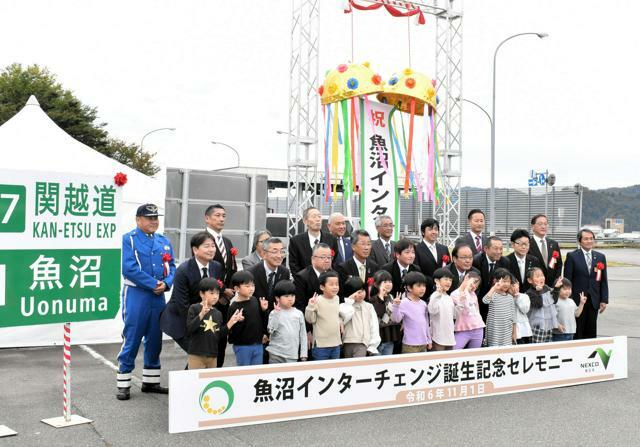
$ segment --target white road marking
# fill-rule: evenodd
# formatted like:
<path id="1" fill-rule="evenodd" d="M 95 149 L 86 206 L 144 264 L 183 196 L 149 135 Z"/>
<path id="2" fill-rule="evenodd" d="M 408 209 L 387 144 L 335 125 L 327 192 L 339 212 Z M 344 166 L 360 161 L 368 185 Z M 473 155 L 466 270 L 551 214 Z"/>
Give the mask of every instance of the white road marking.
<path id="1" fill-rule="evenodd" d="M 118 372 L 118 367 L 113 363 L 97 352 L 88 346 L 83 344 L 78 346 L 94 358 L 99 361 L 106 366 L 115 371 Z M 132 382 L 141 388 L 142 380 L 138 377 L 132 374 Z"/>

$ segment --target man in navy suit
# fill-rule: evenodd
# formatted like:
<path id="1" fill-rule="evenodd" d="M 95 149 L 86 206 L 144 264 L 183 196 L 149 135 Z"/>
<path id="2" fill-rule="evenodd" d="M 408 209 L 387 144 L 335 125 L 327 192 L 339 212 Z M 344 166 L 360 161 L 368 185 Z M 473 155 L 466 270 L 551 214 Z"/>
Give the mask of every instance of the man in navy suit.
<path id="1" fill-rule="evenodd" d="M 423 239 L 416 247 L 416 255 L 415 262 L 420 268 L 423 274 L 425 274 L 430 282 L 431 287 L 427 289 L 425 296 L 429 297 L 435 290 L 435 286 L 433 280 L 433 273 L 439 268 L 444 267 L 451 262 L 451 259 L 448 247 L 437 242 L 439 234 L 439 222 L 432 218 L 426 218 L 421 225 L 421 231 Z"/>
<path id="2" fill-rule="evenodd" d="M 347 226 L 345 216 L 337 212 L 330 215 L 327 226 L 331 235 L 336 238 L 338 250 L 335 254 L 335 264 L 340 264 L 350 260 L 353 256 L 351 241 L 348 237 L 345 237 Z"/>
<path id="3" fill-rule="evenodd" d="M 288 269 L 282 265 L 286 252 L 280 239 L 272 237 L 263 243 L 263 260 L 247 270 L 253 274 L 255 287 L 254 296 L 267 299 L 269 312 L 274 308 L 274 304 L 273 287 L 281 280 L 291 280 L 291 275 Z"/>
<path id="4" fill-rule="evenodd" d="M 596 338 L 597 334 L 597 321 L 598 313 L 604 312 L 608 303 L 608 285 L 607 264 L 605 254 L 593 250 L 595 235 L 591 230 L 583 229 L 578 232 L 577 239 L 581 247 L 567 254 L 564 271 L 564 276 L 572 282 L 572 297 L 578 306 L 580 302 L 580 293 L 584 293 L 587 297 L 587 302 L 584 306 L 583 311 L 576 321 L 576 334 L 574 339 Z"/>
<path id="5" fill-rule="evenodd" d="M 449 293 L 451 293 L 459 287 L 463 280 L 465 275 L 470 271 L 474 271 L 480 276 L 480 271 L 473 266 L 473 256 L 471 247 L 465 244 L 455 245 L 452 251 L 452 256 L 453 262 L 446 267 L 450 270 L 453 276 L 452 284 Z M 478 301 L 480 301 L 482 297 L 478 294 Z"/>
<path id="6" fill-rule="evenodd" d="M 402 283 L 405 275 L 410 272 L 416 271 L 421 272 L 420 267 L 414 263 L 416 257 L 415 246 L 409 239 L 401 239 L 394 244 L 395 259 L 381 267 L 382 270 L 386 270 L 391 274 L 393 287 L 390 294 L 395 298 L 396 294 L 404 291 L 403 285 Z M 422 298 L 423 300 L 427 301 L 431 294 L 425 293 Z"/>
<path id="7" fill-rule="evenodd" d="M 469 230 L 465 235 L 461 236 L 455 241 L 455 245 L 466 244 L 471 248 L 473 255 L 483 252 L 484 247 L 487 241 L 487 237 L 484 233 L 485 223 L 485 215 L 483 211 L 479 209 L 472 209 L 468 214 L 468 220 Z"/>
<path id="8" fill-rule="evenodd" d="M 350 260 L 336 266 L 336 270 L 339 274 L 341 290 L 344 290 L 344 284 L 350 277 L 359 276 L 366 285 L 368 279 L 372 277 L 378 269 L 378 265 L 368 259 L 371 251 L 371 241 L 369 233 L 364 230 L 355 230 L 351 236 L 354 255 Z M 348 297 L 341 296 L 343 299 Z"/>
<path id="9" fill-rule="evenodd" d="M 290 239 L 288 249 L 289 255 L 288 259 L 290 272 L 294 274 L 311 265 L 312 248 L 320 243 L 324 243 L 328 245 L 333 252 L 334 257 L 338 251 L 337 243 L 334 237 L 328 233 L 321 231 L 322 223 L 322 216 L 319 210 L 314 207 L 309 207 L 303 213 L 303 221 L 307 228 L 305 232 L 298 234 Z"/>
<path id="10" fill-rule="evenodd" d="M 519 283 L 519 289 L 520 293 L 524 293 L 529 289 L 530 285 L 526 279 L 526 275 L 527 271 L 535 267 L 541 268 L 538 258 L 528 253 L 530 245 L 530 236 L 529 232 L 523 229 L 515 229 L 510 238 L 512 247 L 514 251 L 507 256 L 509 263 L 509 270 L 517 279 Z"/>
<path id="11" fill-rule="evenodd" d="M 496 236 L 490 236 L 487 239 L 483 252 L 474 256 L 473 263 L 473 267 L 480 271 L 481 279 L 481 284 L 477 295 L 479 299 L 479 309 L 482 316 L 485 321 L 488 313 L 488 306 L 482 302 L 482 298 L 486 295 L 493 285 L 493 273 L 496 269 L 501 268 L 509 269 L 509 261 L 503 255 L 503 244 L 501 239 Z"/>
<path id="12" fill-rule="evenodd" d="M 201 302 L 198 286 L 202 278 L 207 277 L 220 279 L 224 269 L 219 262 L 213 260 L 216 250 L 216 246 L 213 236 L 207 232 L 203 231 L 196 234 L 191 238 L 190 244 L 192 252 L 192 257 L 181 264 L 176 271 L 171 297 L 160 317 L 160 327 L 163 332 L 172 337 L 181 348 L 187 353 L 188 339 L 186 332 L 187 313 L 190 305 Z"/>
<path id="13" fill-rule="evenodd" d="M 213 258 L 223 266 L 223 273 L 222 280 L 226 288 L 220 295 L 216 308 L 223 314 L 223 321 L 226 325 L 228 313 L 229 303 L 234 294 L 233 286 L 231 288 L 231 278 L 237 270 L 235 255 L 237 250 L 229 239 L 222 235 L 226 218 L 226 211 L 222 205 L 215 204 L 208 207 L 205 212 L 205 217 L 206 229 L 214 238 L 216 245 L 216 252 Z M 219 337 L 219 341 L 217 361 L 217 367 L 223 367 L 227 342 L 227 337 Z"/>
<path id="14" fill-rule="evenodd" d="M 546 283 L 549 287 L 553 288 L 562 271 L 562 258 L 558 242 L 552 239 L 547 237 L 548 220 L 545 214 L 537 214 L 531 218 L 531 226 L 533 234 L 530 239 L 529 254 L 537 257 L 544 274 Z"/>

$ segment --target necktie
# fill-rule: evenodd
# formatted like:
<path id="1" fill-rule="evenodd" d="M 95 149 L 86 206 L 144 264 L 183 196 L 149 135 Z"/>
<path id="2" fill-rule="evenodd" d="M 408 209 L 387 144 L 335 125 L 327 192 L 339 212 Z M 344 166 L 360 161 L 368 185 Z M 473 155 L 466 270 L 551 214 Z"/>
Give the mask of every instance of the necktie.
<path id="1" fill-rule="evenodd" d="M 523 283 L 525 279 L 525 261 L 523 260 L 518 260 L 518 263 L 520 275 L 520 279 Z"/>
<path id="2" fill-rule="evenodd" d="M 225 245 L 221 235 L 217 237 L 218 241 L 218 245 L 220 252 L 225 264 L 226 264 L 227 260 L 227 255 Z"/>
<path id="3" fill-rule="evenodd" d="M 586 252 L 585 255 L 586 262 L 589 272 L 591 271 L 592 267 L 592 261 L 591 254 L 590 252 Z"/>
<path id="4" fill-rule="evenodd" d="M 463 272 L 459 274 L 459 284 L 460 282 L 461 284 L 464 279 L 465 273 Z"/>
<path id="5" fill-rule="evenodd" d="M 495 267 L 495 263 L 493 262 L 492 261 L 489 265 L 489 274 L 491 275 L 493 272 Z"/>
<path id="6" fill-rule="evenodd" d="M 479 254 L 482 250 L 482 246 L 481 237 L 478 235 L 475 236 L 476 244 L 476 249 Z"/>
<path id="7" fill-rule="evenodd" d="M 391 243 L 387 242 L 385 244 L 385 249 L 387 256 L 388 260 L 390 258 L 391 254 L 390 244 Z"/>
<path id="8" fill-rule="evenodd" d="M 366 269 L 364 264 L 360 264 L 358 268 L 359 272 L 359 275 L 362 281 L 365 282 L 366 273 Z"/>
<path id="9" fill-rule="evenodd" d="M 314 242 L 314 247 L 320 242 L 319 239 L 316 238 Z"/>
<path id="10" fill-rule="evenodd" d="M 437 263 L 437 251 L 435 247 L 436 246 L 430 245 L 429 244 L 429 248 L 433 256 Z"/>
<path id="11" fill-rule="evenodd" d="M 548 262 L 548 254 L 547 245 L 545 239 L 542 239 L 541 242 L 541 252 L 545 266 Z"/>
<path id="12" fill-rule="evenodd" d="M 338 245 L 339 250 L 342 261 L 344 261 L 346 260 L 345 255 L 345 251 L 343 238 L 339 236 L 338 240 L 339 244 Z"/>
<path id="13" fill-rule="evenodd" d="M 402 280 L 405 276 L 407 272 L 407 269 L 405 268 L 403 268 L 401 274 L 401 276 Z"/>
<path id="14" fill-rule="evenodd" d="M 275 272 L 271 272 L 268 276 L 268 290 L 267 294 L 269 299 L 273 298 L 272 297 L 274 284 L 275 276 Z"/>
<path id="15" fill-rule="evenodd" d="M 207 278 L 209 276 L 208 273 L 208 268 L 206 267 L 202 267 L 202 278 Z"/>

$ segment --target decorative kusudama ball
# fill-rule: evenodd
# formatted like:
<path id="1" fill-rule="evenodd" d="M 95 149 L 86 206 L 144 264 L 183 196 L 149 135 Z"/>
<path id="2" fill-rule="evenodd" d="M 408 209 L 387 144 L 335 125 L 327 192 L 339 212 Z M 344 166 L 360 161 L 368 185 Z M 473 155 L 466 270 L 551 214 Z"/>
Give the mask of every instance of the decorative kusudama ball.
<path id="1" fill-rule="evenodd" d="M 341 64 L 334 69 L 327 71 L 323 85 L 318 88 L 318 92 L 321 97 L 321 103 L 324 105 L 341 101 L 348 98 L 379 93 L 383 91 L 384 82 L 381 76 L 373 71 L 368 62 L 360 64 Z"/>
<path id="2" fill-rule="evenodd" d="M 437 104 L 436 97 L 436 93 L 433 80 L 424 74 L 416 72 L 409 68 L 405 68 L 400 75 L 393 75 L 384 87 L 383 91 L 377 95 L 378 101 L 395 106 L 402 111 L 409 113 L 411 99 L 415 99 L 415 115 L 424 115 L 425 104 L 427 104 L 435 109 Z"/>

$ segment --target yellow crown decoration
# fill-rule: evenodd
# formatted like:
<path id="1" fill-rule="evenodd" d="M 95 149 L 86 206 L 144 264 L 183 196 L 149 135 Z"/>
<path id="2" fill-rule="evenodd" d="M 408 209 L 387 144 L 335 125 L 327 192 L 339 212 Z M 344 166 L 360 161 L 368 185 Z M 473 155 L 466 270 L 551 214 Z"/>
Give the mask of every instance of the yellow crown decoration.
<path id="1" fill-rule="evenodd" d="M 359 64 L 342 64 L 332 70 L 327 71 L 324 83 L 319 87 L 318 92 L 321 97 L 321 101 L 322 105 L 334 103 L 346 99 L 359 96 L 379 93 L 383 91 L 384 82 L 380 75 L 376 74 L 370 67 L 369 62 Z"/>
<path id="2" fill-rule="evenodd" d="M 393 75 L 388 81 L 384 87 L 383 92 L 378 94 L 377 97 L 380 102 L 396 106 L 399 109 L 404 112 L 410 113 L 410 107 L 411 99 L 415 99 L 415 115 L 424 115 L 424 105 L 427 104 L 435 110 L 437 103 L 435 87 L 435 82 L 425 75 L 414 71 L 409 68 L 405 68 L 401 75 Z"/>

